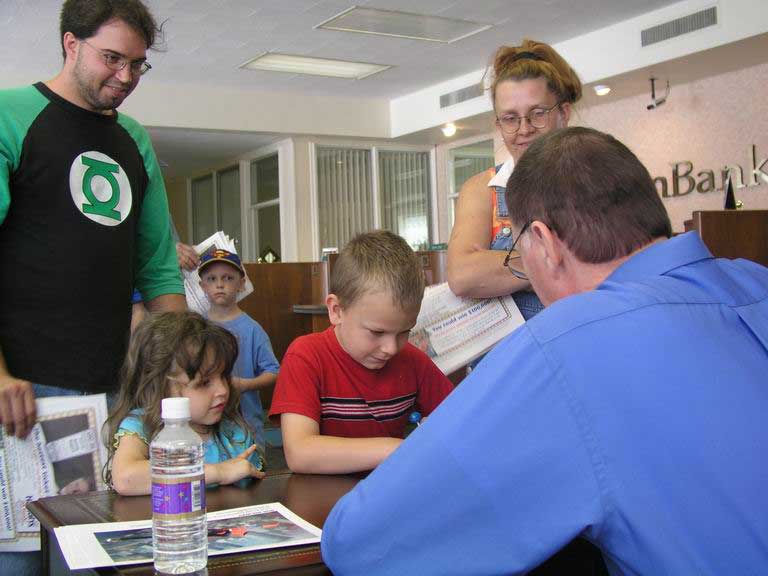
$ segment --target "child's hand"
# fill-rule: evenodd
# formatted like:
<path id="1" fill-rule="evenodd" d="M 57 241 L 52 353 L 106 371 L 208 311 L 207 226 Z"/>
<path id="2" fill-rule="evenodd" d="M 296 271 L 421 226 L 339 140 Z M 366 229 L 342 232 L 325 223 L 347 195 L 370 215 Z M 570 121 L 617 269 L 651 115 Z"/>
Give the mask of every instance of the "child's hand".
<path id="1" fill-rule="evenodd" d="M 256 469 L 256 468 L 248 459 L 251 454 L 256 450 L 257 446 L 254 444 L 236 457 L 217 464 L 217 483 L 222 484 L 230 484 L 238 481 L 244 478 L 255 478 L 260 479 L 264 477 L 265 473 Z"/>

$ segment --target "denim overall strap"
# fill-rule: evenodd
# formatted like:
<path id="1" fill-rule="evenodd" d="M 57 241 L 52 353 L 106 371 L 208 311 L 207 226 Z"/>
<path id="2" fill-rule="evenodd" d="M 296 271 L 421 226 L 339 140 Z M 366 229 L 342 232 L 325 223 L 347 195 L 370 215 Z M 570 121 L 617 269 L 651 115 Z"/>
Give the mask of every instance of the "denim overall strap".
<path id="1" fill-rule="evenodd" d="M 513 299 L 518 307 L 524 319 L 527 320 L 534 316 L 543 309 L 543 305 L 536 294 L 531 291 L 519 291 L 512 294 Z M 489 248 L 493 250 L 509 250 L 512 240 L 511 229 L 508 221 L 494 235 Z M 503 219 L 507 220 L 509 216 L 508 208 L 506 204 L 505 193 L 505 188 L 500 186 L 494 186 L 493 194 L 495 198 L 494 207 L 495 213 L 493 217 L 494 221 Z M 501 165 L 495 167 L 498 174 Z"/>

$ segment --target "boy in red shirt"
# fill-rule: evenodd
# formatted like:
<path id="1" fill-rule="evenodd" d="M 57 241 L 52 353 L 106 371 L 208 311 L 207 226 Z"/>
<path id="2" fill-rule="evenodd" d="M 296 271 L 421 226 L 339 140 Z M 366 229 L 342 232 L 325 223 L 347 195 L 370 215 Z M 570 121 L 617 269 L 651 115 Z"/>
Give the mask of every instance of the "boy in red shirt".
<path id="1" fill-rule="evenodd" d="M 288 466 L 297 473 L 349 473 L 373 469 L 401 444 L 408 415 L 416 409 L 426 416 L 451 392 L 453 386 L 426 355 L 408 342 L 409 330 L 415 325 L 424 291 L 424 274 L 417 256 L 401 237 L 386 231 L 376 231 L 355 236 L 343 249 L 334 266 L 326 304 L 332 326 L 327 331 L 298 337 L 288 349 L 283 359 L 271 406 L 270 417 L 280 415 L 284 449 Z"/>

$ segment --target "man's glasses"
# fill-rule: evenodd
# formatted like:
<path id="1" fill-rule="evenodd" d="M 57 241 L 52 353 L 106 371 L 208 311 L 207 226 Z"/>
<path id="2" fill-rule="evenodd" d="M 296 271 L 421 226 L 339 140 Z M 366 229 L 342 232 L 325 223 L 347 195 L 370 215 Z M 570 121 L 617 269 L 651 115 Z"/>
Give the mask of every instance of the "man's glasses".
<path id="1" fill-rule="evenodd" d="M 145 60 L 130 61 L 126 58 L 115 53 L 97 48 L 82 38 L 81 41 L 93 49 L 99 52 L 103 58 L 106 66 L 111 70 L 117 72 L 123 70 L 126 66 L 130 66 L 130 70 L 133 75 L 143 75 L 153 67 Z"/>
<path id="2" fill-rule="evenodd" d="M 517 133 L 521 126 L 524 117 L 530 126 L 539 129 L 546 127 L 551 112 L 562 103 L 558 102 L 548 109 L 542 109 L 538 108 L 533 110 L 524 116 L 506 115 L 497 118 L 496 122 L 503 132 L 510 135 Z"/>
<path id="3" fill-rule="evenodd" d="M 520 259 L 520 254 L 512 255 L 520 239 L 531 223 L 529 220 L 521 229 L 519 233 L 513 242 L 503 262 L 503 264 L 510 272 L 513 276 L 521 280 L 527 280 L 529 279 L 525 272 L 514 267 L 510 264 L 512 260 Z"/>

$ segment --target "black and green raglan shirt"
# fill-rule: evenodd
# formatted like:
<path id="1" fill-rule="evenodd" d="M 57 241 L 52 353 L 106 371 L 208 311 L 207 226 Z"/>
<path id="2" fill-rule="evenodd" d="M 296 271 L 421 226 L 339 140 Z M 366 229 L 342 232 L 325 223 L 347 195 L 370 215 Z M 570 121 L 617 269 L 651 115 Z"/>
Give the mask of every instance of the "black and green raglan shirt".
<path id="1" fill-rule="evenodd" d="M 117 376 L 127 345 L 133 287 L 139 288 L 146 301 L 163 294 L 184 293 L 171 233 L 166 194 L 160 170 L 147 133 L 136 121 L 124 115 L 108 116 L 83 110 L 56 95 L 41 83 L 32 86 L 0 91 L 0 346 L 11 374 L 33 382 L 92 392 L 116 390 Z"/>

